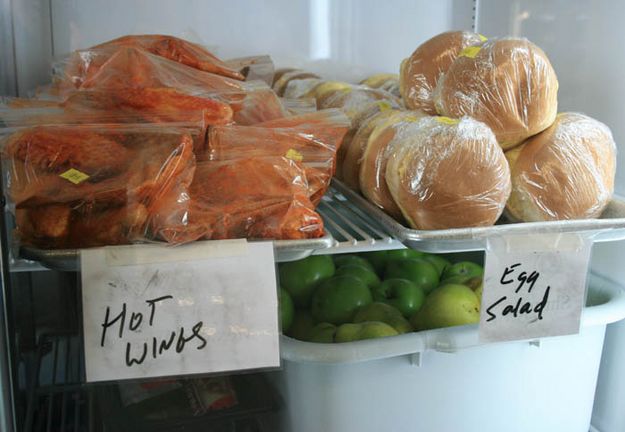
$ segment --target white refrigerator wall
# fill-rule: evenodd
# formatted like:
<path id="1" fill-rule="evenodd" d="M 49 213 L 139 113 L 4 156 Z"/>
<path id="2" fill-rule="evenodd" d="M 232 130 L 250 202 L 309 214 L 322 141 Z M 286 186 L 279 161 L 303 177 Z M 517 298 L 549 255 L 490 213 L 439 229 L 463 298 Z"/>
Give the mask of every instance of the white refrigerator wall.
<path id="1" fill-rule="evenodd" d="M 612 130 L 619 151 L 616 190 L 621 195 L 625 195 L 625 92 L 625 51 L 622 46 L 625 35 L 622 19 L 625 14 L 625 2 L 618 0 L 517 0 L 511 1 L 479 0 L 477 29 L 486 36 L 507 35 L 526 37 L 544 49 L 557 72 L 560 85 L 559 94 L 559 110 L 583 112 L 607 124 Z M 625 412 L 622 408 L 622 402 L 625 397 L 625 364 L 622 359 L 625 355 L 625 323 L 608 326 L 597 390 L 592 423 L 595 428 L 602 432 L 621 432 L 625 430 Z M 625 246 L 622 242 L 595 245 L 593 253 L 593 269 L 619 282 L 625 281 Z"/>

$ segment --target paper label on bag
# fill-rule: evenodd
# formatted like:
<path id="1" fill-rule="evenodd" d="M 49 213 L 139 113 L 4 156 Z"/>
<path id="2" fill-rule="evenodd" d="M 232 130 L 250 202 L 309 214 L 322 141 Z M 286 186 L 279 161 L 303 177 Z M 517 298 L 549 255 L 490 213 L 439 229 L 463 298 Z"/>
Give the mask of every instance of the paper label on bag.
<path id="1" fill-rule="evenodd" d="M 480 341 L 488 342 L 529 339 L 578 333 L 584 300 L 592 240 L 581 234 L 546 234 L 512 235 L 488 239 L 487 246 L 479 332 Z"/>
<path id="2" fill-rule="evenodd" d="M 485 36 L 481 34 L 478 34 L 478 36 L 482 42 L 484 42 L 488 40 L 489 39 Z"/>
<path id="3" fill-rule="evenodd" d="M 144 245 L 89 249 L 81 252 L 81 268 L 86 380 L 90 382 L 218 372 L 275 367 L 280 365 L 277 287 L 272 242 L 252 242 L 238 240 L 201 242 L 179 247 Z"/>
<path id="4" fill-rule="evenodd" d="M 61 177 L 67 180 L 76 185 L 77 185 L 86 180 L 90 177 L 90 176 L 80 171 L 73 168 L 72 168 L 68 170 L 59 175 Z"/>

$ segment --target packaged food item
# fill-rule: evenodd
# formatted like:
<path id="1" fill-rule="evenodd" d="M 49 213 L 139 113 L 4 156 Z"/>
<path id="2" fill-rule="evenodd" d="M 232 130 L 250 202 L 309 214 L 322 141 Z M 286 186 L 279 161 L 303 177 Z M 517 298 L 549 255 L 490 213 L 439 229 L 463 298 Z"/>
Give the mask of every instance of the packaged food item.
<path id="1" fill-rule="evenodd" d="M 313 113 L 289 117 L 259 124 L 254 127 L 228 126 L 211 128 L 208 137 L 209 152 L 205 159 L 223 161 L 249 157 L 266 156 L 282 156 L 301 163 L 305 168 L 308 181 L 310 199 L 316 206 L 327 189 L 335 169 L 337 149 L 349 127 L 349 121 L 339 110 L 326 110 Z"/>
<path id="2" fill-rule="evenodd" d="M 188 195 L 188 205 L 183 209 L 175 199 L 163 203 L 167 210 L 161 209 L 160 214 L 168 215 L 168 220 L 155 220 L 154 232 L 161 238 L 171 243 L 178 244 L 202 239 L 250 238 L 262 239 L 298 239 L 319 237 L 323 235 L 323 222 L 308 197 L 308 186 L 305 173 L 298 163 L 284 157 L 267 156 L 221 161 L 199 162 Z"/>
<path id="3" fill-rule="evenodd" d="M 262 55 L 260 56 L 253 56 L 231 59 L 225 62 L 228 66 L 240 72 L 244 76 L 246 81 L 261 80 L 270 86 L 273 84 L 274 70 L 274 64 L 269 55 Z"/>
<path id="4" fill-rule="evenodd" d="M 344 167 L 344 161 L 348 152 L 351 147 L 353 139 L 355 135 L 363 123 L 365 123 L 367 120 L 381 112 L 388 111 L 393 111 L 399 109 L 399 105 L 392 100 L 381 100 L 369 103 L 357 108 L 352 112 L 351 121 L 351 126 L 337 152 L 337 164 L 336 177 L 345 180 Z"/>
<path id="5" fill-rule="evenodd" d="M 399 112 L 397 109 L 384 109 L 364 119 L 348 146 L 343 145 L 341 148 L 346 147 L 345 155 L 342 162 L 341 179 L 351 188 L 356 191 L 360 191 L 360 168 L 366 146 L 369 138 L 376 127 L 384 123 L 392 116 Z"/>
<path id="6" fill-rule="evenodd" d="M 280 100 L 284 108 L 289 115 L 290 116 L 295 116 L 308 113 L 312 113 L 317 111 L 315 98 L 300 98 L 296 99 L 282 98 Z"/>
<path id="7" fill-rule="evenodd" d="M 194 140 L 200 140 L 201 128 L 151 124 L 135 125 L 107 124 L 103 125 L 46 125 L 14 129 L 2 139 L 2 151 L 6 176 L 5 180 L 6 194 L 16 210 L 17 233 L 22 243 L 43 248 L 75 248 L 129 243 L 149 238 L 149 227 L 160 200 L 182 201 L 193 178 L 195 167 Z"/>
<path id="8" fill-rule="evenodd" d="M 236 124 L 241 125 L 253 125 L 264 122 L 285 117 L 288 113 L 275 92 L 260 81 L 247 82 L 248 86 L 245 90 L 234 90 L 208 93 L 206 96 L 215 97 L 228 103 L 231 107 L 233 111 L 233 119 Z"/>
<path id="9" fill-rule="evenodd" d="M 525 222 L 593 218 L 599 217 L 613 195 L 616 161 L 616 146 L 609 128 L 601 122 L 579 113 L 560 113 L 553 124 L 543 132 L 528 139 L 522 145 L 507 152 L 506 156 L 510 164 L 512 176 L 512 191 L 506 207 L 506 215 L 512 220 Z"/>
<path id="10" fill-rule="evenodd" d="M 276 69 L 272 82 L 272 89 L 273 87 L 273 86 L 282 76 L 288 72 L 295 70 L 295 68 L 291 68 L 290 67 L 286 68 L 282 68 Z"/>
<path id="11" fill-rule="evenodd" d="M 320 79 L 320 77 L 313 73 L 298 69 L 296 69 L 284 73 L 275 81 L 273 85 L 273 89 L 279 96 L 283 96 L 289 82 L 296 79 L 298 80 L 310 78 Z"/>
<path id="12" fill-rule="evenodd" d="M 490 39 L 480 46 L 474 46 L 464 49 L 454 61 L 447 71 L 439 80 L 433 95 L 435 105 L 439 114 L 455 118 L 469 116 L 488 125 L 495 134 L 499 143 L 504 150 L 514 147 L 529 137 L 543 131 L 554 122 L 557 111 L 558 79 L 545 53 L 538 47 L 526 39 L 514 38 Z"/>
<path id="13" fill-rule="evenodd" d="M 389 153 L 385 176 L 387 185 L 395 201 L 412 228 L 424 230 L 487 226 L 494 224 L 502 213 L 511 188 L 509 165 L 493 133 L 488 126 L 469 117 L 464 117 L 457 120 L 444 117 L 423 117 L 418 121 L 398 130 L 388 148 Z"/>
<path id="14" fill-rule="evenodd" d="M 466 31 L 453 31 L 440 34 L 424 42 L 407 58 L 402 61 L 400 69 L 400 92 L 407 109 L 421 110 L 430 115 L 437 115 L 432 95 L 440 76 L 445 73 L 462 50 L 468 47 L 481 45 L 487 39 L 478 34 Z"/>
<path id="15" fill-rule="evenodd" d="M 128 35 L 91 47 L 94 49 L 112 47 L 133 47 L 142 49 L 159 56 L 185 65 L 202 71 L 209 72 L 239 80 L 243 80 L 246 76 L 241 70 L 236 63 L 226 62 L 222 61 L 201 45 L 192 43 L 186 40 L 167 35 L 162 35 L 154 34 L 152 35 Z"/>
<path id="16" fill-rule="evenodd" d="M 303 79 L 294 79 L 288 82 L 284 91 L 283 97 L 286 98 L 295 99 L 309 97 L 314 88 L 318 85 L 325 81 L 319 78 L 305 78 Z"/>
<path id="17" fill-rule="evenodd" d="M 378 88 L 382 90 L 386 91 L 394 95 L 395 97 L 400 98 L 402 97 L 400 91 L 399 77 L 397 74 L 382 73 L 378 74 L 375 74 L 368 77 L 361 81 L 360 84 L 371 88 Z"/>
<path id="18" fill-rule="evenodd" d="M 401 211 L 390 192 L 385 179 L 387 163 L 389 155 L 389 145 L 399 131 L 418 121 L 422 114 L 406 111 L 394 113 L 380 124 L 373 128 L 364 149 L 360 166 L 359 179 L 360 190 L 365 197 L 394 218 L 400 221 L 403 219 Z"/>
<path id="19" fill-rule="evenodd" d="M 326 91 L 322 98 L 317 100 L 319 109 L 338 108 L 342 110 L 350 119 L 354 119 L 364 107 L 373 102 L 380 101 L 386 101 L 393 107 L 400 107 L 400 103 L 399 99 L 389 93 L 382 90 L 369 88 L 362 86 L 353 86 L 340 88 L 333 91 Z"/>

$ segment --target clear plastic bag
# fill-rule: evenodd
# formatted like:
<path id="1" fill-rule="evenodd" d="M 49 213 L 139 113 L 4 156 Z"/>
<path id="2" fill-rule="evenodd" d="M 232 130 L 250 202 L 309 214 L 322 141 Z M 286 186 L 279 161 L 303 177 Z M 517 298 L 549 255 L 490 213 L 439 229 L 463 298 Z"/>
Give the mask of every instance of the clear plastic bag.
<path id="1" fill-rule="evenodd" d="M 339 110 L 326 110 L 313 113 L 279 119 L 259 124 L 254 127 L 230 126 L 220 126 L 211 128 L 208 137 L 209 152 L 205 158 L 200 155 L 200 159 L 218 160 L 222 161 L 249 157 L 272 156 L 283 156 L 303 164 L 305 168 L 309 186 L 309 197 L 316 206 L 327 189 L 335 169 L 337 150 L 350 125 L 349 121 Z"/>
<path id="2" fill-rule="evenodd" d="M 360 190 L 365 197 L 397 220 L 403 220 L 401 211 L 395 202 L 389 190 L 385 179 L 387 163 L 389 155 L 389 146 L 397 133 L 419 119 L 420 113 L 404 111 L 394 113 L 374 128 L 371 132 L 364 147 L 360 164 L 359 179 Z"/>
<path id="3" fill-rule="evenodd" d="M 289 115 L 294 116 L 310 113 L 317 111 L 315 98 L 303 98 L 295 99 L 281 98 L 282 105 Z"/>
<path id="4" fill-rule="evenodd" d="M 437 114 L 432 95 L 439 79 L 447 70 L 464 48 L 481 44 L 487 39 L 478 34 L 465 31 L 453 31 L 439 34 L 420 45 L 407 59 L 403 60 L 400 69 L 400 92 L 405 104 L 408 109 L 419 110 L 431 115 Z"/>
<path id="5" fill-rule="evenodd" d="M 159 213 L 169 216 L 164 220 L 156 220 L 154 231 L 161 238 L 173 244 L 179 244 L 201 239 L 247 238 L 292 239 L 315 238 L 323 235 L 323 222 L 308 197 L 308 186 L 304 171 L 297 162 L 283 157 L 249 157 L 224 161 L 210 161 L 198 163 L 193 182 L 189 189 L 188 204 L 184 210 L 176 200 L 163 201 L 164 208 Z"/>
<path id="6" fill-rule="evenodd" d="M 439 114 L 455 118 L 469 116 L 488 125 L 495 134 L 499 143 L 504 150 L 514 147 L 529 137 L 542 131 L 552 124 L 557 114 L 557 101 L 558 81 L 554 70 L 544 52 L 538 47 L 525 39 L 513 38 L 490 39 L 480 46 L 472 46 L 462 51 L 439 81 L 433 95 L 436 108 Z"/>
<path id="7" fill-rule="evenodd" d="M 118 38 L 93 47 L 93 49 L 113 47 L 133 47 L 142 49 L 159 56 L 205 72 L 208 72 L 240 80 L 244 79 L 245 75 L 237 65 L 230 62 L 224 62 L 211 53 L 209 50 L 202 46 L 182 39 L 167 35 L 156 35 L 129 35 Z"/>
<path id="8" fill-rule="evenodd" d="M 397 130 L 388 147 L 388 157 L 385 180 L 395 202 L 412 228 L 424 230 L 487 226 L 493 225 L 502 213 L 511 189 L 510 172 L 506 159 L 491 130 L 485 124 L 468 117 L 457 120 L 444 117 L 423 117 L 417 121 Z"/>
<path id="9" fill-rule="evenodd" d="M 397 74 L 381 73 L 379 74 L 372 75 L 361 81 L 359 84 L 372 88 L 377 88 L 388 92 L 401 99 L 399 77 Z"/>
<path id="10" fill-rule="evenodd" d="M 15 208 L 17 233 L 22 243 L 44 248 L 73 248 L 122 244 L 150 239 L 149 228 L 161 200 L 182 201 L 193 178 L 195 167 L 194 142 L 202 139 L 201 128 L 164 125 L 114 125 L 50 125 L 8 129 L 2 141 L 6 194 Z"/>
<path id="11" fill-rule="evenodd" d="M 283 97 L 292 99 L 305 98 L 310 96 L 315 87 L 323 82 L 323 80 L 319 78 L 307 78 L 303 79 L 294 79 L 288 82 L 283 94 Z"/>
<path id="12" fill-rule="evenodd" d="M 373 102 L 380 101 L 387 101 L 392 107 L 399 108 L 401 105 L 399 99 L 391 94 L 382 90 L 369 88 L 364 86 L 353 86 L 349 87 L 340 87 L 334 91 L 328 90 L 323 91 L 323 95 L 317 99 L 318 109 L 337 108 L 341 109 L 351 120 L 358 116 L 362 109 Z"/>
<path id="13" fill-rule="evenodd" d="M 273 90 L 280 96 L 284 96 L 285 91 L 290 81 L 295 80 L 299 80 L 311 78 L 320 79 L 320 77 L 313 73 L 298 69 L 289 70 L 281 74 L 280 77 L 275 80 L 273 86 Z"/>
<path id="14" fill-rule="evenodd" d="M 274 65 L 270 56 L 266 55 L 260 56 L 253 56 L 231 59 L 225 62 L 228 66 L 240 72 L 244 76 L 246 81 L 260 80 L 271 86 L 273 82 L 274 72 Z"/>
<path id="15" fill-rule="evenodd" d="M 506 214 L 511 220 L 528 222 L 539 221 L 595 218 L 600 216 L 613 194 L 616 163 L 616 146 L 609 128 L 601 122 L 579 113 L 560 113 L 552 126 L 539 134 L 530 138 L 518 147 L 505 153 L 510 164 L 512 176 L 512 191 L 506 207 Z"/>

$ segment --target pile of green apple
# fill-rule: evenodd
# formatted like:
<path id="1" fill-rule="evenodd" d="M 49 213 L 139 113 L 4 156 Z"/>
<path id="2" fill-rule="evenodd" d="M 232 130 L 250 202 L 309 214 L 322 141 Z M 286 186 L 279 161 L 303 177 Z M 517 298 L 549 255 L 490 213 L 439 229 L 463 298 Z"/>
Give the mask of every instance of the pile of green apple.
<path id="1" fill-rule="evenodd" d="M 479 320 L 483 273 L 483 267 L 470 261 L 452 262 L 439 255 L 428 254 L 409 249 L 402 249 L 356 254 L 311 256 L 302 260 L 279 264 L 280 289 L 279 296 L 282 331 L 289 336 L 299 340 L 323 343 L 344 342 L 390 336 L 410 332 L 475 323 Z"/>

